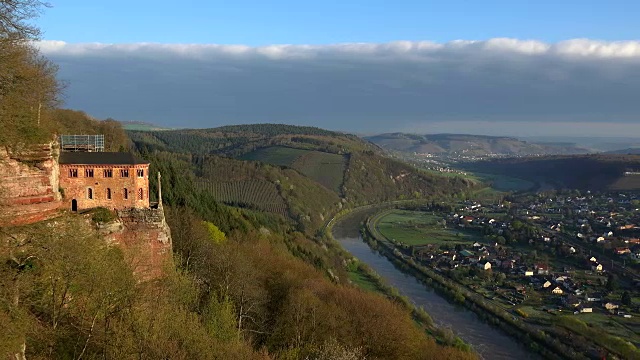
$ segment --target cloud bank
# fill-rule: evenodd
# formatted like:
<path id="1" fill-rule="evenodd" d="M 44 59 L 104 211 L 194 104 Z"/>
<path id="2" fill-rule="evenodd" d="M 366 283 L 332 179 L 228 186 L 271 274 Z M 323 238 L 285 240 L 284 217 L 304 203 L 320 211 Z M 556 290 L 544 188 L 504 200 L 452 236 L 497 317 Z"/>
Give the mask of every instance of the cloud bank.
<path id="1" fill-rule="evenodd" d="M 58 41 L 43 41 L 38 44 L 43 53 L 60 66 L 59 77 L 68 82 L 66 101 L 68 107 L 82 109 L 97 117 L 148 121 L 164 125 L 186 127 L 212 127 L 228 124 L 270 122 L 311 125 L 354 132 L 403 131 L 428 132 L 432 129 L 460 132 L 481 132 L 494 124 L 505 133 L 523 135 L 546 126 L 553 135 L 553 123 L 570 124 L 562 131 L 577 134 L 601 133 L 609 124 L 636 126 L 640 119 L 640 41 L 608 42 L 578 39 L 551 44 L 537 41 L 499 38 L 482 41 L 455 41 L 444 43 L 401 41 L 381 44 L 357 43 L 326 45 L 276 45 L 253 47 L 239 45 L 138 43 L 134 44 L 70 44 Z"/>

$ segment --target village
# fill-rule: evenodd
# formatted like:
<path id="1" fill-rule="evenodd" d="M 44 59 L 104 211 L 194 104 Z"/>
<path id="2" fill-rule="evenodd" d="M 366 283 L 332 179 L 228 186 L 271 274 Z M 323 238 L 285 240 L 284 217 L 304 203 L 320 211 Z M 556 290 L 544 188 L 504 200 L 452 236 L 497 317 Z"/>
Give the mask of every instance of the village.
<path id="1" fill-rule="evenodd" d="M 473 200 L 454 204 L 434 204 L 420 210 L 427 216 L 442 218 L 428 226 L 411 219 L 409 226 L 416 228 L 434 226 L 453 235 L 445 241 L 429 241 L 426 235 L 423 242 L 406 243 L 382 232 L 396 247 L 396 251 L 404 257 L 429 267 L 523 318 L 536 318 L 547 321 L 554 314 L 587 314 L 627 319 L 634 327 L 636 319 L 630 319 L 640 315 L 637 286 L 640 279 L 637 274 L 640 249 L 638 208 L 640 204 L 635 194 L 581 194 L 576 191 L 511 195 L 494 204 L 482 204 Z"/>

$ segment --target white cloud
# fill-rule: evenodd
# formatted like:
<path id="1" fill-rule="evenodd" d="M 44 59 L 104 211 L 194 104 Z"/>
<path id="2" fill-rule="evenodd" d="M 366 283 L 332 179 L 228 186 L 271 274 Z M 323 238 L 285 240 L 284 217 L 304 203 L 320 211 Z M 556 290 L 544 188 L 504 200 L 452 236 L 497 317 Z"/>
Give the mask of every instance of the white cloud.
<path id="1" fill-rule="evenodd" d="M 228 123 L 273 121 L 316 125 L 358 131 L 365 127 L 376 130 L 392 130 L 409 124 L 443 122 L 484 121 L 516 124 L 551 121 L 568 123 L 607 122 L 629 123 L 639 121 L 640 105 L 635 96 L 640 92 L 640 41 L 605 42 L 586 39 L 575 39 L 552 44 L 531 40 L 497 38 L 484 41 L 460 40 L 444 43 L 399 41 L 388 43 L 352 43 L 321 45 L 273 45 L 253 47 L 243 45 L 138 43 L 134 44 L 72 44 L 59 41 L 44 41 L 37 43 L 44 54 L 60 64 L 60 77 L 69 81 L 66 105 L 85 110 L 99 117 L 109 116 L 126 120 L 148 120 L 176 126 L 215 126 Z"/>

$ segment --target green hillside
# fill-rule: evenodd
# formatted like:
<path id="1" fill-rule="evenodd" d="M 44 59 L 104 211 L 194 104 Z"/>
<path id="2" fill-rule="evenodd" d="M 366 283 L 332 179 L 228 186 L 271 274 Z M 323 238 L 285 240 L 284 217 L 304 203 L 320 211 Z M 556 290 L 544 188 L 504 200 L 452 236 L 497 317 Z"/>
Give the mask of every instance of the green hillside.
<path id="1" fill-rule="evenodd" d="M 454 194 L 470 192 L 480 186 L 476 181 L 459 177 L 447 177 L 423 171 L 405 163 L 369 152 L 351 153 L 343 187 L 343 193 L 348 204 L 359 205 L 404 199 L 423 199 L 438 196 L 450 196 Z"/>
<path id="2" fill-rule="evenodd" d="M 193 164 L 197 182 L 225 183 L 264 182 L 271 184 L 268 189 L 276 189 L 278 196 L 282 198 L 286 204 L 289 217 L 296 222 L 299 230 L 312 234 L 319 229 L 328 218 L 342 207 L 340 200 L 337 194 L 308 177 L 293 169 L 276 166 L 260 162 L 238 160 L 210 155 L 194 157 Z M 246 200 L 247 195 L 236 193 L 227 198 L 215 189 L 211 193 L 216 200 L 230 204 L 240 205 L 244 202 L 248 204 L 253 203 Z M 274 190 L 269 190 L 272 195 Z"/>
<path id="3" fill-rule="evenodd" d="M 458 165 L 467 170 L 499 175 L 505 175 L 536 183 L 540 187 L 547 188 L 551 187 L 560 188 L 567 188 L 585 190 L 598 190 L 635 191 L 640 190 L 640 175 L 636 175 L 640 170 L 640 155 L 627 155 L 601 154 L 595 155 L 530 157 L 499 159 L 462 164 Z M 632 172 L 626 176 L 625 172 Z"/>
<path id="4" fill-rule="evenodd" d="M 128 132 L 139 150 L 143 152 L 166 151 L 185 154 L 191 158 L 197 175 L 204 181 L 223 182 L 261 179 L 275 184 L 288 205 L 290 216 L 294 219 L 305 219 L 307 231 L 323 222 L 326 217 L 342 208 L 402 199 L 423 199 L 438 196 L 449 196 L 461 192 L 470 192 L 478 186 L 475 181 L 454 177 L 446 177 L 419 170 L 408 164 L 385 157 L 378 147 L 355 136 L 316 128 L 271 124 L 258 124 L 204 129 L 178 130 L 155 132 Z M 230 199 L 220 200 L 230 203 Z"/>
<path id="5" fill-rule="evenodd" d="M 234 157 L 239 157 L 257 149 L 272 146 L 282 146 L 301 149 L 314 150 L 340 154 L 352 151 L 377 150 L 376 146 L 361 139 L 354 135 L 330 131 L 313 127 L 306 127 L 277 124 L 255 124 L 253 125 L 240 125 L 206 129 L 190 129 L 159 131 L 128 131 L 130 138 L 137 144 L 144 144 L 148 150 L 162 150 L 175 152 L 199 154 L 213 154 Z"/>
<path id="6" fill-rule="evenodd" d="M 258 161 L 275 165 L 290 167 L 309 177 L 327 188 L 332 190 L 339 194 L 341 193 L 341 186 L 343 182 L 347 158 L 343 155 L 334 154 L 318 151 L 306 150 L 277 146 L 272 146 L 255 150 L 242 156 L 241 159 L 247 160 Z"/>

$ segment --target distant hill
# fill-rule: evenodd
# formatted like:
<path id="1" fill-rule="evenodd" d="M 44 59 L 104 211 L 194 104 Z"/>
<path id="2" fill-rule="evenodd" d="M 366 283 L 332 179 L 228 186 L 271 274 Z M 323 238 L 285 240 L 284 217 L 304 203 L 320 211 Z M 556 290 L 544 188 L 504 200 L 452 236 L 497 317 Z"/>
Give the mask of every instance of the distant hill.
<path id="1" fill-rule="evenodd" d="M 124 129 L 127 130 L 150 131 L 169 130 L 169 128 L 158 126 L 154 124 L 140 121 L 119 121 Z"/>
<path id="2" fill-rule="evenodd" d="M 595 154 L 597 155 L 554 156 L 497 159 L 458 164 L 467 170 L 499 175 L 507 175 L 537 183 L 539 188 L 543 189 L 556 188 L 562 188 L 603 191 L 640 191 L 640 155 Z"/>
<path id="3" fill-rule="evenodd" d="M 588 153 L 587 149 L 581 148 L 569 143 L 535 143 L 522 141 L 512 137 L 500 137 L 476 135 L 452 134 L 437 134 L 421 135 L 401 133 L 389 133 L 366 137 L 365 139 L 374 143 L 385 149 L 404 152 L 438 154 L 464 154 L 472 156 L 481 156 L 491 154 L 516 155 L 539 155 L 562 154 L 579 154 Z"/>
<path id="4" fill-rule="evenodd" d="M 128 131 L 129 135 L 134 142 L 144 143 L 151 149 L 165 150 L 198 154 L 213 154 L 234 157 L 238 157 L 257 149 L 272 146 L 283 146 L 302 149 L 321 151 L 340 154 L 352 151 L 370 150 L 375 151 L 379 150 L 376 146 L 361 139 L 354 135 L 331 131 L 313 127 L 276 124 L 254 124 L 229 126 L 207 129 L 185 129 L 166 131 Z"/>
<path id="5" fill-rule="evenodd" d="M 626 149 L 614 150 L 606 152 L 604 153 L 606 154 L 613 154 L 632 155 L 640 155 L 640 148 L 624 148 Z"/>

